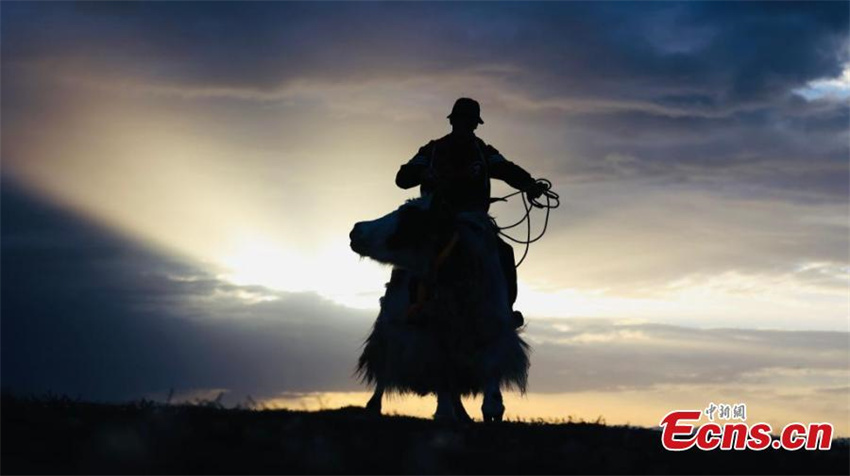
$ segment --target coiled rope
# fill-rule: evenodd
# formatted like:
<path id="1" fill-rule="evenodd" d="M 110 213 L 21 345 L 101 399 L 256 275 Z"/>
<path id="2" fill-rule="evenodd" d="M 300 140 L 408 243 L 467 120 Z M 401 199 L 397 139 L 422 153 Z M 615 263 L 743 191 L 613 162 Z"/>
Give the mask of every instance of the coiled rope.
<path id="1" fill-rule="evenodd" d="M 551 190 L 553 184 L 547 179 L 544 178 L 536 180 L 535 184 L 542 184 L 545 189 L 541 197 L 545 197 L 545 203 L 541 202 L 539 197 L 526 199 L 525 194 L 529 189 L 520 190 L 502 197 L 492 199 L 491 201 L 504 201 L 516 195 L 520 195 L 522 199 L 525 212 L 522 218 L 517 222 L 507 226 L 501 227 L 493 219 L 493 222 L 497 229 L 498 234 L 515 243 L 525 246 L 522 256 L 515 266 L 517 268 L 521 265 L 528 253 L 531 244 L 541 239 L 547 230 L 550 211 L 560 206 L 560 198 L 558 194 Z M 531 210 L 534 208 L 546 209 L 543 227 L 539 235 L 531 239 Z M 503 231 L 517 227 L 524 222 L 526 223 L 526 239 L 522 240 L 511 236 Z"/>

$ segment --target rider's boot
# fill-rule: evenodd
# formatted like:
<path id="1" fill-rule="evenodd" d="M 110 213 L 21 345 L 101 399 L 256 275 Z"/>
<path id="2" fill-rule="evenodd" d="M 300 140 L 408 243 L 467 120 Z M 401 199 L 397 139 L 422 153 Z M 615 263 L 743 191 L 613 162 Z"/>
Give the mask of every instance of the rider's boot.
<path id="1" fill-rule="evenodd" d="M 517 276 L 513 248 L 508 244 L 499 238 L 497 241 L 500 262 L 507 288 L 509 302 L 512 309 L 517 297 L 518 288 L 517 285 Z M 512 310 L 512 324 L 516 330 L 524 325 L 524 316 L 519 310 Z"/>
<path id="2" fill-rule="evenodd" d="M 519 311 L 517 310 L 513 310 L 512 313 L 512 320 L 514 328 L 517 329 L 523 326 L 524 324 L 524 318 L 523 314 Z"/>

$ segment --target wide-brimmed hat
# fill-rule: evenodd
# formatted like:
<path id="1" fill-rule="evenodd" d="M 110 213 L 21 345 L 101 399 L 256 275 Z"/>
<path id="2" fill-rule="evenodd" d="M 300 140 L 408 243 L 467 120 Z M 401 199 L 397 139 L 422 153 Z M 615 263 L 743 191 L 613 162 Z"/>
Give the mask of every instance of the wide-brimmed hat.
<path id="1" fill-rule="evenodd" d="M 478 102 L 470 98 L 458 98 L 455 102 L 451 112 L 447 117 L 452 118 L 453 116 L 470 117 L 476 118 L 479 124 L 484 124 L 484 122 L 480 116 L 480 106 Z"/>

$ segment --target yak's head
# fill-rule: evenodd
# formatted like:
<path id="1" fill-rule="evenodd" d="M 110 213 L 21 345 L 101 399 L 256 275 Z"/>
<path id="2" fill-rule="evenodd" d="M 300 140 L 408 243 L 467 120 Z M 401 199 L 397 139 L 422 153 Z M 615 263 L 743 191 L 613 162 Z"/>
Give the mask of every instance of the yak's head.
<path id="1" fill-rule="evenodd" d="M 424 197 L 409 201 L 391 213 L 375 220 L 356 223 L 350 233 L 350 247 L 360 255 L 384 263 L 415 270 L 425 270 L 442 246 L 446 244 L 454 232 L 454 221 L 449 213 L 440 207 L 433 207 L 430 198 Z"/>

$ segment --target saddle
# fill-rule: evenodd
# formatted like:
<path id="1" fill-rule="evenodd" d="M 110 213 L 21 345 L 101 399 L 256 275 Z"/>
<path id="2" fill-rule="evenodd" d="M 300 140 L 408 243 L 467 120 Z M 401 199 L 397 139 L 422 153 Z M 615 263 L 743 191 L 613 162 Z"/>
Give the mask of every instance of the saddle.
<path id="1" fill-rule="evenodd" d="M 406 313 L 405 319 L 408 324 L 415 325 L 424 325 L 428 323 L 429 319 L 434 318 L 433 314 L 453 314 L 447 308 L 446 303 L 437 303 L 439 285 L 438 280 L 439 274 L 443 266 L 455 251 L 459 240 L 459 233 L 455 232 L 441 249 L 435 258 L 428 272 L 424 277 L 412 276 L 408 283 L 409 304 Z M 524 319 L 521 313 L 514 310 L 512 316 L 514 328 L 518 329 L 524 325 Z M 453 264 L 452 268 L 457 268 L 457 264 Z M 457 294 L 455 291 L 449 294 Z"/>
<path id="2" fill-rule="evenodd" d="M 440 269 L 455 248 L 459 239 L 458 233 L 456 231 L 438 254 L 431 266 L 428 273 L 424 278 L 414 277 L 409 281 L 409 288 L 410 304 L 407 309 L 406 318 L 408 322 L 414 324 L 421 323 L 422 310 L 428 300 L 432 298 L 438 275 Z"/>

